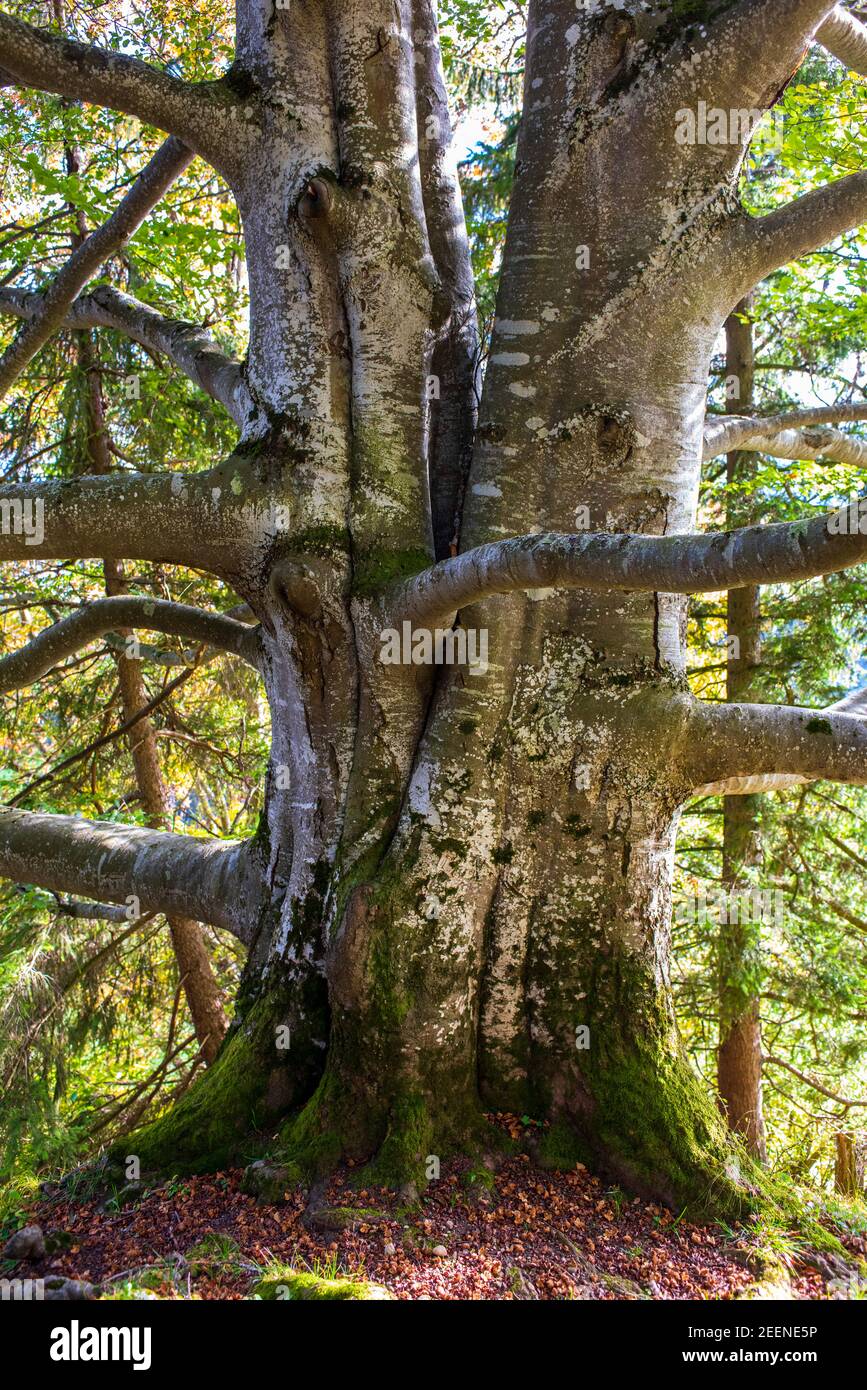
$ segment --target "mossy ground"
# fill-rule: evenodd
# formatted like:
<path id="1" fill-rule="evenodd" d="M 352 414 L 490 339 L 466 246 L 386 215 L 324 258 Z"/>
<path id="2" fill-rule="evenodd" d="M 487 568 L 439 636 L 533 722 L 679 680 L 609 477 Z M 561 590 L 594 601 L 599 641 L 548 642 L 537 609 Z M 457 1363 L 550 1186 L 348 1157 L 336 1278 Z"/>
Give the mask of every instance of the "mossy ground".
<path id="1" fill-rule="evenodd" d="M 382 1301 L 390 1299 L 391 1295 L 381 1286 L 363 1280 L 344 1277 L 330 1278 L 311 1272 L 297 1270 L 289 1266 L 273 1266 L 268 1269 L 252 1289 L 252 1297 L 264 1300 L 279 1301 Z"/>

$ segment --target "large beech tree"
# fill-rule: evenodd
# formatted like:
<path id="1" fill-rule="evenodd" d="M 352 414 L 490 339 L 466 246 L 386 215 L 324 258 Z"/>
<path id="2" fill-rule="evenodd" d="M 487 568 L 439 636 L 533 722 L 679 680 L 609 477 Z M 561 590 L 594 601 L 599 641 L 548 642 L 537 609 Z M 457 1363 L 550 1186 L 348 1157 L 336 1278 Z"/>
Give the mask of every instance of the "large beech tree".
<path id="1" fill-rule="evenodd" d="M 1 559 L 152 560 L 207 571 L 228 586 L 238 617 L 118 594 L 60 621 L 0 663 L 3 688 L 21 688 L 98 635 L 120 628 L 172 633 L 253 664 L 267 691 L 274 737 L 259 829 L 249 842 L 226 842 L 14 809 L 0 810 L 0 872 L 19 882 L 215 925 L 235 934 L 250 952 L 234 1024 L 215 1062 L 169 1115 L 126 1142 L 146 1165 L 197 1168 L 242 1152 L 251 1128 L 279 1132 L 278 1149 L 315 1175 L 345 1158 L 373 1160 L 375 1177 L 419 1183 L 428 1155 L 490 1146 L 485 1110 L 520 1110 L 547 1122 L 541 1146 L 550 1161 L 586 1158 L 635 1189 L 697 1208 L 743 1211 L 758 1183 L 682 1054 L 670 1003 L 668 947 L 673 842 L 680 808 L 697 789 L 746 794 L 815 778 L 867 783 L 867 733 L 857 695 L 828 711 L 694 700 L 684 678 L 686 594 L 816 577 L 867 560 L 867 539 L 844 513 L 717 534 L 694 533 L 702 458 L 756 448 L 787 457 L 859 458 L 862 445 L 836 427 L 865 409 L 809 410 L 770 419 L 704 416 L 709 360 L 725 318 L 763 277 L 867 220 L 867 173 L 852 173 L 760 218 L 745 213 L 736 188 L 753 116 L 773 106 L 815 39 L 855 70 L 867 70 L 867 28 L 827 0 L 695 0 L 673 4 L 530 0 L 523 109 L 495 323 L 483 382 L 470 266 L 432 0 L 237 0 L 235 62 L 201 84 L 0 14 L 1 82 L 120 110 L 166 132 L 167 140 L 103 227 L 91 233 L 51 284 L 0 291 L 0 309 L 22 322 L 0 365 L 2 390 L 59 328 L 116 329 L 166 358 L 227 410 L 239 428 L 236 450 L 207 471 L 85 476 L 2 488 Z M 249 354 L 233 362 L 200 327 L 166 317 L 109 285 L 88 286 L 195 154 L 229 184 L 243 219 L 250 289 Z M 417 633 L 456 627 L 488 633 L 488 667 L 382 662 L 382 633 L 409 623 Z M 724 116 L 725 138 L 684 138 L 685 114 Z"/>

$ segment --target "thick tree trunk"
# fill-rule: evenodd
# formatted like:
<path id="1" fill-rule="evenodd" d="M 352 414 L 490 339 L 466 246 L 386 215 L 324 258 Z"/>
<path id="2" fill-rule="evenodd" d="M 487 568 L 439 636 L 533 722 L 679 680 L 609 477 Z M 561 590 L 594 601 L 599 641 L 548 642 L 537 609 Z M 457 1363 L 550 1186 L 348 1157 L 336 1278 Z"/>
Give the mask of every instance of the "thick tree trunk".
<path id="1" fill-rule="evenodd" d="M 250 391 L 272 421 L 266 468 L 292 467 L 292 525 L 264 558 L 267 587 L 241 574 L 232 580 L 262 619 L 274 738 L 265 812 L 257 842 L 272 894 L 251 951 L 241 1023 L 214 1068 L 161 1130 L 139 1136 L 144 1158 L 169 1150 L 174 1164 L 225 1153 L 253 1112 L 263 1123 L 317 1091 L 283 1129 L 282 1150 L 316 1172 L 343 1158 L 376 1158 L 373 1175 L 396 1182 L 423 1182 L 427 1155 L 494 1144 L 483 1110 L 525 1110 L 548 1122 L 539 1155 L 552 1163 L 587 1158 L 637 1190 L 696 1208 L 738 1210 L 750 1199 L 717 1113 L 682 1054 L 671 1006 L 668 954 L 673 845 L 679 807 L 690 790 L 678 756 L 685 737 L 684 599 L 662 594 L 535 592 L 483 602 L 460 614 L 462 627 L 488 631 L 488 672 L 381 664 L 376 593 L 389 578 L 420 569 L 448 538 L 451 501 L 428 503 L 429 443 L 472 427 L 465 273 L 456 273 L 455 184 L 445 201 L 429 179 L 448 137 L 424 120 L 434 104 L 433 22 L 428 5 L 376 0 L 363 8 L 333 0 L 321 10 L 296 5 L 267 35 L 249 6 L 237 63 L 258 82 L 276 82 L 317 112 L 307 161 L 286 160 L 277 125 L 238 187 L 251 261 Z M 463 506 L 462 549 L 508 534 L 581 528 L 663 534 L 693 527 L 706 374 L 715 336 L 737 295 L 715 264 L 715 245 L 730 207 L 727 189 L 686 168 L 691 239 L 682 243 L 669 209 L 672 150 L 611 81 L 631 52 L 635 22 L 614 12 L 589 20 L 564 1 L 531 10 L 526 91 L 544 81 L 546 101 L 528 99 L 519 140 L 517 172 L 489 369 Z M 443 420 L 425 389 L 432 359 L 457 342 L 453 376 L 467 403 Z M 454 499 L 462 488 L 452 472 L 441 496 Z M 451 241 L 444 261 L 442 218 L 450 219 Z M 581 243 L 564 255 L 564 228 Z M 631 182 L 627 219 L 622 180 Z"/>
<path id="2" fill-rule="evenodd" d="M 767 1160 L 762 1105 L 762 1047 L 760 1001 L 756 981 L 761 945 L 761 922 L 730 911 L 720 925 L 718 937 L 719 975 L 719 1041 L 717 1065 L 718 1088 L 726 1118 L 733 1131 L 742 1135 L 750 1151 L 762 1162 Z M 745 702 L 758 697 L 756 674 L 761 658 L 760 587 L 750 585 L 727 594 L 727 699 Z M 750 872 L 762 864 L 761 795 L 724 796 L 723 884 L 731 894 L 750 887 Z M 726 379 L 738 389 L 727 393 L 727 409 L 734 414 L 748 414 L 753 404 L 754 364 L 752 301 L 748 296 L 726 321 Z M 754 454 L 739 451 L 727 454 L 727 479 L 730 499 L 727 518 L 729 528 L 752 523 L 752 509 L 740 492 L 754 467 Z"/>

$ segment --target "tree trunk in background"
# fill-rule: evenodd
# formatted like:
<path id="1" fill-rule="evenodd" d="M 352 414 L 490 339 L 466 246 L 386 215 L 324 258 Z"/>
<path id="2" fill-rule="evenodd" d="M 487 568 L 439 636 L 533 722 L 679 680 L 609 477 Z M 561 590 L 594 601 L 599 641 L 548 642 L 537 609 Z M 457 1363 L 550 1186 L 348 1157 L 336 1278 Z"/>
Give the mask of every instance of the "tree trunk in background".
<path id="1" fill-rule="evenodd" d="M 717 1070 L 718 1089 L 726 1118 L 732 1130 L 742 1135 L 750 1151 L 763 1162 L 767 1159 L 762 1108 L 762 1048 L 759 994 L 756 985 L 762 929 L 755 912 L 728 911 L 728 921 L 720 924 L 718 939 L 719 981 L 719 1040 Z M 761 659 L 760 587 L 750 586 L 727 592 L 727 700 L 748 701 L 758 698 L 754 678 Z M 755 886 L 750 873 L 762 865 L 761 795 L 724 796 L 723 885 L 728 894 Z M 745 298 L 726 321 L 726 383 L 738 382 L 737 394 L 727 392 L 727 411 L 747 415 L 753 403 L 754 357 L 751 297 Z M 751 523 L 749 501 L 738 497 L 738 490 L 755 466 L 755 454 L 738 451 L 727 455 L 728 508 L 726 525 L 731 528 Z"/>
<path id="2" fill-rule="evenodd" d="M 167 919 L 181 982 L 203 1058 L 210 1064 L 215 1058 L 228 1026 L 220 989 L 214 974 L 202 927 L 197 922 L 173 916 Z M 155 729 L 150 717 L 137 721 L 126 737 L 133 761 L 137 786 L 148 825 L 155 829 L 168 828 L 170 821 L 168 799 L 161 769 Z M 117 663 L 123 721 L 128 720 L 149 702 L 140 661 L 119 653 Z M 105 561 L 106 594 L 114 595 L 127 593 L 122 564 L 116 561 Z"/>
<path id="3" fill-rule="evenodd" d="M 167 918 L 180 978 L 202 1055 L 207 1063 L 213 1062 L 228 1026 L 221 995 L 200 924 L 183 918 Z M 78 363 L 83 380 L 83 406 L 88 472 L 96 473 L 111 472 L 112 463 L 96 349 L 89 331 L 76 334 Z M 132 728 L 126 738 L 132 756 L 137 787 L 148 824 L 154 828 L 168 827 L 168 807 L 153 722 L 146 716 Z M 130 719 L 148 702 L 140 662 L 120 654 L 117 663 L 123 721 Z M 106 593 L 111 595 L 127 593 L 121 561 L 104 561 Z"/>
<path id="4" fill-rule="evenodd" d="M 219 989 L 200 924 L 183 918 L 168 918 L 168 922 L 178 969 L 194 1028 L 205 1062 L 213 1062 L 228 1026 Z M 84 471 L 99 474 L 109 473 L 113 467 L 109 433 L 106 421 L 97 346 L 92 333 L 86 330 L 75 334 L 78 367 L 82 380 L 82 416 L 84 424 Z M 164 828 L 168 821 L 166 792 L 162 777 L 154 728 L 150 718 L 144 718 L 129 733 L 127 741 L 131 751 L 139 794 L 149 823 L 154 828 Z M 148 701 L 140 663 L 121 656 L 117 663 L 124 721 L 136 714 Z M 104 561 L 107 595 L 126 593 L 122 562 Z M 89 234 L 84 211 L 71 206 L 76 228 L 72 238 L 72 250 L 77 249 Z M 64 146 L 64 161 L 68 174 L 81 174 L 80 155 L 74 145 Z M 61 28 L 63 16 L 59 0 L 53 0 L 54 18 Z"/>
<path id="5" fill-rule="evenodd" d="M 855 1136 L 851 1133 L 842 1131 L 835 1134 L 836 1153 L 835 1168 L 835 1190 L 842 1195 L 853 1197 L 858 1195 L 860 1184 L 857 1169 L 857 1161 Z"/>

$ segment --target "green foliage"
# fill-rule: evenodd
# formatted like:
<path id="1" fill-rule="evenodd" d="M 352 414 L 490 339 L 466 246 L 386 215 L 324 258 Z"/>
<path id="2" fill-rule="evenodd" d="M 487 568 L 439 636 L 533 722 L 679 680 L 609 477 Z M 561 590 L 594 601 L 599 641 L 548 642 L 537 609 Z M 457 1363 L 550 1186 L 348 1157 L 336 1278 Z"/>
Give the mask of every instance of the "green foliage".
<path id="1" fill-rule="evenodd" d="M 164 1104 L 200 1065 L 165 923 L 109 924 L 65 917 L 59 897 L 3 883 L 0 889 L 0 1063 L 0 1176 L 65 1168 Z M 96 379 L 115 466 L 125 470 L 195 469 L 230 451 L 236 430 L 223 411 L 168 365 L 117 333 L 62 333 L 39 353 L 0 405 L 0 461 L 5 481 L 90 472 L 91 384 Z M 102 223 L 164 137 L 124 116 L 34 92 L 6 89 L 0 140 L 0 170 L 7 213 L 0 231 L 0 273 L 5 283 L 27 289 L 43 287 L 67 257 L 83 218 L 86 229 Z M 100 642 L 19 695 L 2 698 L 2 799 L 27 807 L 143 823 L 129 748 L 115 733 L 120 723 L 117 655 Z M 164 638 L 157 660 L 143 663 L 146 697 L 158 700 L 170 678 L 190 667 L 183 684 L 153 712 L 176 827 L 222 837 L 250 833 L 259 809 L 269 733 L 267 713 L 256 678 L 226 661 L 198 672 L 178 641 Z M 246 298 L 241 231 L 235 203 L 210 169 L 195 161 L 134 236 L 91 284 L 110 283 L 174 316 L 207 323 L 222 346 L 244 355 Z M 82 22 L 81 36 L 167 67 L 179 59 L 182 75 L 194 80 L 229 65 L 233 34 L 232 6 L 153 0 L 139 12 L 109 0 Z M 4 566 L 0 596 L 0 651 L 15 650 L 44 626 L 105 592 L 105 574 L 97 562 Z M 131 591 L 217 609 L 228 606 L 225 591 L 193 571 L 143 564 L 128 576 Z M 213 965 L 228 997 L 233 995 L 243 957 L 234 939 L 211 935 Z M 20 4 L 14 13 L 45 24 L 45 6 Z M 2 319 L 0 348 L 17 326 Z"/>

